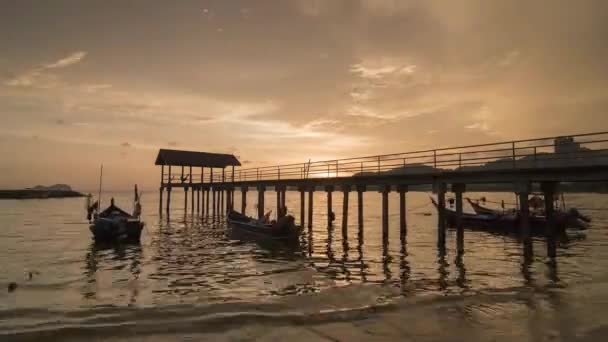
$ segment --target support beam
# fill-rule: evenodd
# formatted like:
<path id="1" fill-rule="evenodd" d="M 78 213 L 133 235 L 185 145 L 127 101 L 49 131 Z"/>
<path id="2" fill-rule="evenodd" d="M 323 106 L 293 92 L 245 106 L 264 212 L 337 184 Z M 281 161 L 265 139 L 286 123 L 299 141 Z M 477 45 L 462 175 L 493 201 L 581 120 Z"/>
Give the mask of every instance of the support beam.
<path id="1" fill-rule="evenodd" d="M 279 187 L 275 187 L 276 197 L 276 216 L 278 220 L 281 217 L 279 216 L 282 211 L 281 202 L 281 191 Z"/>
<path id="2" fill-rule="evenodd" d="M 206 188 L 205 189 L 205 215 L 208 216 L 209 216 L 210 210 L 210 188 L 208 187 Z"/>
<path id="3" fill-rule="evenodd" d="M 184 186 L 184 211 L 187 212 L 188 206 L 188 187 L 186 186 Z"/>
<path id="4" fill-rule="evenodd" d="M 408 185 L 399 185 L 397 189 L 399 193 L 400 203 L 399 201 L 400 215 L 400 241 L 403 242 L 406 240 L 407 231 L 406 212 L 406 194 L 408 191 Z"/>
<path id="5" fill-rule="evenodd" d="M 457 253 L 460 254 L 464 253 L 464 229 L 462 220 L 463 210 L 463 194 L 466 190 L 466 187 L 464 183 L 453 183 L 452 186 L 452 191 L 455 195 L 456 214 L 457 238 Z"/>
<path id="6" fill-rule="evenodd" d="M 199 213 L 200 213 L 200 187 L 198 186 L 196 186 L 196 212 Z"/>
<path id="7" fill-rule="evenodd" d="M 358 218 L 359 238 L 361 242 L 363 239 L 363 221 L 364 223 L 363 214 L 363 194 L 366 190 L 366 186 L 364 185 L 357 185 L 356 187 L 357 191 L 358 203 Z"/>
<path id="8" fill-rule="evenodd" d="M 342 221 L 342 229 L 343 241 L 347 241 L 348 239 L 348 215 L 349 199 L 349 195 L 351 188 L 350 186 L 346 185 L 345 184 L 342 188 L 343 194 L 343 200 Z"/>
<path id="9" fill-rule="evenodd" d="M 541 189 L 544 194 L 546 225 L 545 229 L 547 242 L 547 249 L 548 257 L 552 258 L 556 257 L 556 226 L 554 208 L 554 197 L 557 191 L 558 182 L 542 182 L 541 185 Z"/>
<path id="10" fill-rule="evenodd" d="M 313 196 L 315 188 L 314 186 L 311 186 L 309 189 L 308 211 L 308 228 L 311 229 L 313 225 Z"/>
<path id="11" fill-rule="evenodd" d="M 265 186 L 263 185 L 258 185 L 257 189 L 258 191 L 258 218 L 261 219 L 264 217 L 264 207 L 265 209 L 264 202 L 264 198 Z"/>
<path id="12" fill-rule="evenodd" d="M 334 188 L 333 186 L 329 185 L 325 186 L 325 190 L 327 193 L 327 212 L 328 226 L 332 226 L 335 218 L 335 214 L 333 212 L 332 207 L 332 195 Z"/>
<path id="13" fill-rule="evenodd" d="M 211 190 L 212 194 L 212 216 L 215 216 L 217 213 L 217 204 L 216 206 L 217 200 L 217 190 L 214 186 Z"/>

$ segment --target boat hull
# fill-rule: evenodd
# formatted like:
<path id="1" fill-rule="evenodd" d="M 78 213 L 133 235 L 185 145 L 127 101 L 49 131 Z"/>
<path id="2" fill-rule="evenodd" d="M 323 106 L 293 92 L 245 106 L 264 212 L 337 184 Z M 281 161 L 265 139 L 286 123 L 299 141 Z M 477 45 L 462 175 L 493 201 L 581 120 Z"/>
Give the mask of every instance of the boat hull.
<path id="1" fill-rule="evenodd" d="M 99 218 L 90 226 L 90 230 L 93 235 L 93 239 L 97 242 L 139 242 L 144 225 L 141 221 L 133 219 L 131 220 L 122 220 Z"/>

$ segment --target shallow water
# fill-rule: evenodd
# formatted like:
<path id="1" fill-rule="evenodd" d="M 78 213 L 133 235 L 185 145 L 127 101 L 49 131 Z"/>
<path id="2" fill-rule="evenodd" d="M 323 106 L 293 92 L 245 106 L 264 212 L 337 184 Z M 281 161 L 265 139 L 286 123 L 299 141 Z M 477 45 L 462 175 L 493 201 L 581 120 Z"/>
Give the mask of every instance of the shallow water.
<path id="1" fill-rule="evenodd" d="M 16 338 L 65 337 L 81 338 L 90 332 L 112 339 L 139 337 L 165 339 L 171 337 L 273 339 L 293 334 L 296 339 L 396 338 L 409 335 L 412 339 L 468 337 L 475 339 L 576 339 L 603 334 L 608 305 L 608 222 L 607 195 L 569 194 L 568 202 L 593 218 L 593 228 L 583 233 L 572 233 L 559 241 L 556 260 L 547 259 L 545 240 L 535 238 L 533 256 L 523 257 L 521 242 L 513 237 L 466 230 L 463 258 L 456 257 L 455 231 L 449 230 L 445 255 L 437 249 L 436 215 L 425 193 L 407 193 L 407 241 L 400 243 L 398 194 L 390 195 L 390 233 L 388 246 L 382 246 L 379 192 L 365 192 L 364 227 L 360 235 L 357 221 L 356 194 L 351 192 L 347 236 L 342 235 L 342 194 L 334 193 L 333 207 L 337 219 L 333 228 L 327 228 L 325 192 L 315 192 L 314 229 L 303 236 L 301 248 L 292 249 L 261 246 L 255 243 L 231 240 L 222 219 L 203 217 L 183 209 L 183 193 L 174 190 L 171 217 L 158 217 L 158 194 L 146 193 L 143 198 L 145 228 L 140 246 L 95 247 L 84 218 L 84 199 L 55 199 L 0 202 L 0 284 L 6 289 L 10 281 L 19 284 L 15 292 L 0 291 L 0 336 Z M 287 192 L 287 206 L 299 221 L 299 192 Z M 506 193 L 467 193 L 471 197 L 485 196 L 496 201 L 514 201 L 514 195 Z M 118 205 L 131 210 L 131 193 L 117 193 L 106 196 L 114 196 Z M 268 191 L 265 202 L 268 210 L 276 208 L 274 192 Z M 253 216 L 256 192 L 249 192 L 248 214 Z M 404 331 L 402 317 L 417 322 Z M 272 333 L 258 327 L 260 323 L 275 325 Z M 240 192 L 235 193 L 235 206 L 240 207 Z"/>

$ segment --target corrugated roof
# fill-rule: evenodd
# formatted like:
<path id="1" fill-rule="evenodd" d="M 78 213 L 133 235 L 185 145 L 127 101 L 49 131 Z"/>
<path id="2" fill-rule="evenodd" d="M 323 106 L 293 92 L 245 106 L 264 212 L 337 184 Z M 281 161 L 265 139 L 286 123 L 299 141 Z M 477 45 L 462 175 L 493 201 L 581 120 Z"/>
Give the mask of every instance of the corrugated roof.
<path id="1" fill-rule="evenodd" d="M 241 164 L 235 156 L 230 154 L 223 154 L 202 152 L 186 151 L 180 150 L 160 149 L 154 165 L 188 166 L 210 167 L 219 168 L 223 168 L 229 166 L 241 166 Z"/>

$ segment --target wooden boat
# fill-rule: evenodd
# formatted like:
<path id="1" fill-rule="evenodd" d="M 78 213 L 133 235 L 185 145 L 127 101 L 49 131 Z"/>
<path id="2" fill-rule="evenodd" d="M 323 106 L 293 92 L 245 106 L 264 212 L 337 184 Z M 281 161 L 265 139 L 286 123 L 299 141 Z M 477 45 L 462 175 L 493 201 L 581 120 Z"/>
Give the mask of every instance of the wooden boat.
<path id="1" fill-rule="evenodd" d="M 588 224 L 591 220 L 591 219 L 583 215 L 575 208 L 572 208 L 568 211 L 556 210 L 555 214 L 556 226 L 563 226 L 566 228 L 574 228 L 583 230 L 588 228 Z M 470 198 L 466 198 L 466 199 L 473 209 L 476 214 L 486 214 L 519 216 L 519 212 L 513 208 L 506 211 L 497 210 L 485 207 L 481 205 L 476 201 L 471 200 Z M 529 218 L 532 225 L 546 225 L 546 217 L 540 213 L 531 212 Z"/>
<path id="2" fill-rule="evenodd" d="M 485 211 L 482 213 L 462 213 L 461 220 L 464 227 L 489 231 L 494 232 L 510 234 L 515 234 L 520 232 L 521 224 L 520 222 L 521 218 L 519 214 L 515 212 L 499 213 L 492 211 Z M 545 217 L 535 216 L 529 216 L 529 227 L 531 235 L 536 235 L 538 236 L 545 235 L 546 229 L 546 221 Z M 557 233 L 563 233 L 568 228 L 586 229 L 586 226 L 570 222 L 566 220 L 556 217 L 555 226 Z M 448 227 L 456 227 L 458 220 L 458 216 L 454 209 L 444 208 L 444 213 Z M 433 205 L 439 210 L 438 206 L 435 200 L 431 198 Z"/>
<path id="3" fill-rule="evenodd" d="M 144 223 L 140 221 L 139 217 L 129 214 L 114 204 L 114 200 L 112 197 L 110 206 L 98 214 L 96 216 L 90 226 L 90 230 L 96 242 L 112 242 L 116 241 L 125 242 L 139 242 Z"/>
<path id="4" fill-rule="evenodd" d="M 288 215 L 278 222 L 270 223 L 263 223 L 255 219 L 234 211 L 230 211 L 227 216 L 227 222 L 232 230 L 232 236 L 241 240 L 259 240 L 298 244 L 301 231 L 301 227 L 295 226 L 293 216 Z"/>

